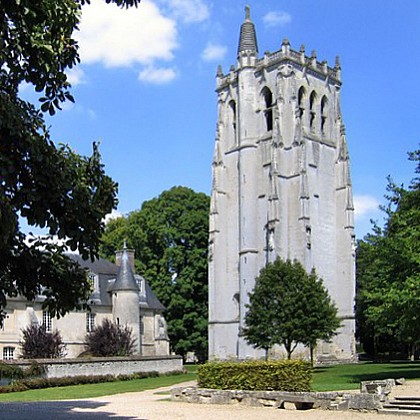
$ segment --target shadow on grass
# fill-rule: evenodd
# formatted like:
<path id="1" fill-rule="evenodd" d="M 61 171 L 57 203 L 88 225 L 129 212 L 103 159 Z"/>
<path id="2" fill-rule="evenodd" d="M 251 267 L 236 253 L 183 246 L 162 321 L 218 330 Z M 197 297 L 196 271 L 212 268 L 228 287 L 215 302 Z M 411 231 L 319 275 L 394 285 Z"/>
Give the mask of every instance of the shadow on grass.
<path id="1" fill-rule="evenodd" d="M 395 362 L 395 366 L 391 361 L 386 363 L 373 363 L 365 365 L 367 368 L 365 372 L 351 373 L 344 374 L 343 377 L 349 378 L 352 383 L 356 382 L 376 380 L 393 379 L 405 378 L 406 379 L 415 379 L 420 380 L 420 363 L 414 362 Z"/>
<path id="2" fill-rule="evenodd" d="M 361 381 L 382 380 L 391 378 L 394 379 L 404 378 L 413 380 L 414 379 L 420 380 L 420 363 L 407 361 L 399 362 L 376 363 L 378 362 L 365 362 L 347 365 L 340 365 L 316 367 L 314 371 L 314 376 L 313 387 L 318 391 L 325 391 L 349 389 L 356 389 Z"/>
<path id="3" fill-rule="evenodd" d="M 80 400 L 80 401 L 34 402 L 16 402 L 0 403 L 1 420 L 43 420 L 47 419 L 62 420 L 98 420 L 102 419 L 125 420 L 131 420 L 138 419 L 138 417 L 126 416 L 116 416 L 115 413 L 103 411 L 99 412 L 91 412 L 90 410 L 105 406 L 108 404 L 97 402 Z"/>

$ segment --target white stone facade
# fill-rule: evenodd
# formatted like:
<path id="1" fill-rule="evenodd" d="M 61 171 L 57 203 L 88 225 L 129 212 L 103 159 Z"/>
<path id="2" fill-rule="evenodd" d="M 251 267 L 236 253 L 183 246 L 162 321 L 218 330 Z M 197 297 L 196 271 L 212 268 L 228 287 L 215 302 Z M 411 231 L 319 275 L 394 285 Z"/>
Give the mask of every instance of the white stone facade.
<path id="1" fill-rule="evenodd" d="M 83 260 L 74 254 L 72 258 L 77 260 L 79 264 L 89 270 L 93 285 L 93 290 L 89 301 L 91 312 L 73 311 L 58 319 L 50 317 L 42 308 L 43 299 L 40 295 L 35 301 L 31 302 L 20 296 L 8 299 L 5 310 L 7 314 L 3 326 L 0 330 L 0 359 L 17 359 L 20 355 L 20 342 L 22 338 L 22 330 L 32 324 L 42 324 L 48 327 L 51 331 L 58 330 L 61 335 L 66 346 L 66 358 L 75 358 L 85 351 L 84 343 L 86 335 L 96 326 L 101 325 L 104 319 L 109 319 L 116 323 L 129 326 L 136 341 L 136 346 L 134 354 L 144 356 L 167 356 L 170 352 L 165 320 L 163 314 L 165 308 L 155 296 L 146 280 L 141 276 L 134 274 L 134 252 L 127 250 L 117 253 L 117 265 L 101 258 L 93 262 Z M 124 265 L 124 258 L 120 259 L 122 253 L 126 253 L 126 270 L 121 270 L 120 264 Z M 134 285 L 127 284 L 127 277 Z"/>
<path id="2" fill-rule="evenodd" d="M 314 267 L 326 286 L 339 311 L 342 322 L 342 328 L 331 344 L 320 343 L 317 350 L 318 356 L 323 355 L 340 359 L 351 359 L 355 356 L 354 321 L 355 272 L 353 205 L 347 145 L 340 107 L 341 78 L 338 58 L 333 68 L 317 61 L 315 52 L 308 58 L 303 47 L 298 52 L 291 49 L 288 40 L 283 41 L 280 51 L 265 54 L 259 59 L 255 30 L 248 13 L 241 30 L 237 66 L 224 75 L 220 68 L 217 75 L 218 117 L 213 167 L 213 181 L 210 218 L 209 283 L 209 358 L 233 358 L 261 357 L 262 353 L 247 345 L 239 335 L 244 319 L 249 296 L 261 268 L 279 256 L 284 259 L 298 259 L 309 271 Z"/>

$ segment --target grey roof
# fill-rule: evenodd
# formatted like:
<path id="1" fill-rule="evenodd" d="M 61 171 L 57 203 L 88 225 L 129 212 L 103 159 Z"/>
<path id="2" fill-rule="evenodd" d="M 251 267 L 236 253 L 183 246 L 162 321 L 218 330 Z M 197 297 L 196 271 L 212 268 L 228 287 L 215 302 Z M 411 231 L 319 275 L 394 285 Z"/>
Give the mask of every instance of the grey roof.
<path id="1" fill-rule="evenodd" d="M 256 33 L 255 27 L 253 23 L 250 18 L 250 9 L 247 5 L 245 9 L 246 13 L 245 20 L 241 26 L 240 33 L 239 43 L 238 48 L 238 54 L 243 51 L 252 51 L 258 53 L 258 49 Z"/>
<path id="2" fill-rule="evenodd" d="M 124 248 L 121 259 L 121 264 L 118 271 L 116 280 L 112 288 L 112 291 L 119 291 L 126 290 L 139 291 L 139 288 L 135 279 L 134 274 L 131 268 L 126 248 Z"/>
<path id="3" fill-rule="evenodd" d="M 106 259 L 101 258 L 95 259 L 93 262 L 89 259 L 83 259 L 79 254 L 68 253 L 70 254 L 65 254 L 70 258 L 75 261 L 81 266 L 88 269 L 96 274 L 109 274 L 115 277 L 118 271 L 118 267 L 114 264 Z"/>
<path id="4" fill-rule="evenodd" d="M 142 306 L 159 311 L 163 311 L 166 310 L 165 306 L 162 304 L 153 292 L 148 282 L 144 278 L 145 290 L 145 298 L 142 294 L 140 297 L 140 306 Z"/>
<path id="5" fill-rule="evenodd" d="M 114 290 L 117 274 L 119 270 L 117 265 L 103 258 L 99 258 L 92 261 L 90 259 L 84 260 L 80 255 L 74 254 L 67 254 L 70 258 L 79 263 L 79 265 L 98 275 L 99 281 L 99 300 L 96 304 L 109 306 L 112 305 L 111 291 Z M 145 294 L 140 294 L 139 299 L 139 304 L 141 308 L 146 308 L 159 311 L 163 311 L 166 309 L 153 292 L 147 280 L 138 274 L 134 274 L 134 277 L 136 284 L 144 279 L 145 290 Z"/>

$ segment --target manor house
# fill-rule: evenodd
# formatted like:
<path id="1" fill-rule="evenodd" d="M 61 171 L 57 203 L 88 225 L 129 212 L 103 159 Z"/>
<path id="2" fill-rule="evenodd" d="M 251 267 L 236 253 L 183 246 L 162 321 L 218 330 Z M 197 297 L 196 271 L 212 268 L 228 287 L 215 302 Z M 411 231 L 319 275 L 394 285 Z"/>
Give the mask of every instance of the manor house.
<path id="1" fill-rule="evenodd" d="M 134 272 L 134 252 L 125 248 L 121 251 L 116 252 L 116 265 L 102 258 L 92 261 L 83 259 L 78 255 L 69 253 L 69 257 L 76 261 L 87 270 L 92 283 L 92 293 L 89 299 L 90 311 L 72 311 L 60 319 L 52 318 L 49 313 L 42 308 L 43 296 L 39 296 L 33 301 L 28 301 L 21 296 L 9 298 L 5 310 L 7 315 L 0 333 L 0 356 L 5 360 L 15 359 L 19 357 L 20 351 L 19 343 L 22 337 L 21 330 L 32 324 L 44 325 L 47 331 L 59 330 L 66 348 L 66 358 L 72 358 L 77 357 L 84 352 L 84 343 L 86 334 L 88 334 L 106 318 L 118 324 L 129 326 L 136 341 L 135 354 L 149 356 L 169 355 L 169 341 L 166 329 L 166 322 L 163 315 L 165 308 L 153 293 L 147 280 Z"/>
<path id="2" fill-rule="evenodd" d="M 282 42 L 281 49 L 273 53 L 267 52 L 260 57 L 257 41 L 256 31 L 247 6 L 245 20 L 241 26 L 236 64 L 225 75 L 219 66 L 217 75 L 218 120 L 213 163 L 213 182 L 211 198 L 209 261 L 209 357 L 218 359 L 260 357 L 264 354 L 247 344 L 240 333 L 243 326 L 249 297 L 261 268 L 278 257 L 299 260 L 309 272 L 314 266 L 338 308 L 342 326 L 332 343 L 318 343 L 317 357 L 352 359 L 355 355 L 355 330 L 354 309 L 355 287 L 355 241 L 353 217 L 354 213 L 349 158 L 344 125 L 340 107 L 341 73 L 339 59 L 332 68 L 325 61 L 319 62 L 315 51 L 308 56 L 303 45 L 298 51 L 292 49 L 287 38 Z M 272 349 L 280 355 L 281 349 Z"/>

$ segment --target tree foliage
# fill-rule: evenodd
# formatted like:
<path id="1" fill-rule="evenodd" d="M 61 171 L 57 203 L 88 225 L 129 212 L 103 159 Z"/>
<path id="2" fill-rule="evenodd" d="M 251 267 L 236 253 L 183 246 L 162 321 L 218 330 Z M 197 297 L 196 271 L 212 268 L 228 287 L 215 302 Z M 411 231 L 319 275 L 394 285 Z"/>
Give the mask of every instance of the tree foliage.
<path id="1" fill-rule="evenodd" d="M 247 342 L 268 352 L 270 348 L 277 344 L 285 347 L 289 360 L 298 343 L 308 346 L 311 350 L 315 347 L 317 340 L 330 340 L 340 325 L 336 306 L 332 303 L 327 291 L 314 271 L 308 274 L 298 261 L 284 261 L 279 258 L 263 268 L 256 280 L 255 289 L 249 294 L 250 302 L 247 306 L 248 310 L 245 317 L 245 326 L 242 332 Z"/>
<path id="2" fill-rule="evenodd" d="M 121 326 L 114 323 L 108 319 L 104 319 L 103 323 L 85 336 L 85 346 L 86 352 L 93 356 L 103 357 L 122 356 L 129 356 L 133 354 L 135 346 L 135 340 L 132 336 L 132 330 L 127 326 Z"/>
<path id="3" fill-rule="evenodd" d="M 201 361 L 207 354 L 207 304 L 208 300 L 207 271 L 208 225 L 209 197 L 202 193 L 197 193 L 187 187 L 174 187 L 170 190 L 162 192 L 159 197 L 144 202 L 140 210 L 130 213 L 127 218 L 116 219 L 107 225 L 101 250 L 103 257 L 112 258 L 116 249 L 120 248 L 126 238 L 128 246 L 136 250 L 136 269 L 148 280 L 154 292 L 167 310 L 165 314 L 168 325 L 168 334 L 171 341 L 172 350 L 184 356 L 188 351 L 194 351 Z"/>
<path id="4" fill-rule="evenodd" d="M 358 335 L 367 352 L 373 355 L 385 352 L 405 351 L 413 356 L 415 348 L 420 344 L 420 331 L 418 327 L 420 320 L 420 181 L 417 175 L 408 187 L 398 186 L 388 177 L 387 204 L 383 209 L 387 218 L 383 229 L 375 225 L 373 231 L 358 243 L 357 256 L 357 282 L 358 286 L 356 311 Z M 420 149 L 409 154 L 409 159 L 417 162 L 416 173 L 420 174 Z"/>
<path id="5" fill-rule="evenodd" d="M 65 349 L 66 347 L 58 330 L 51 333 L 47 332 L 44 326 L 35 324 L 37 325 L 31 325 L 22 330 L 21 352 L 22 353 L 21 357 L 27 359 L 50 358 L 60 358 L 65 356 Z"/>
<path id="6" fill-rule="evenodd" d="M 19 217 L 26 220 L 28 225 L 45 228 L 49 236 L 56 235 L 72 250 L 78 250 L 83 257 L 93 257 L 97 254 L 104 216 L 116 206 L 116 185 L 104 172 L 97 145 L 94 143 L 92 157 L 79 156 L 66 145 L 57 145 L 52 141 L 44 120 L 44 113 L 54 114 L 66 100 L 74 102 L 65 71 L 79 63 L 78 46 L 72 35 L 78 27 L 82 6 L 89 0 L 9 0 L 0 2 L 0 258 L 0 325 L 3 318 L 7 297 L 21 294 L 31 300 L 42 291 L 46 296 L 45 307 L 54 315 L 62 315 L 74 307 L 80 307 L 80 303 L 89 292 L 89 284 L 83 270 L 78 269 L 75 263 L 60 255 L 64 249 L 39 239 L 28 246 L 19 224 Z M 24 83 L 32 87 L 38 95 L 39 103 L 33 104 L 21 98 L 19 88 Z M 138 0 L 106 0 L 121 7 L 139 4 Z"/>

